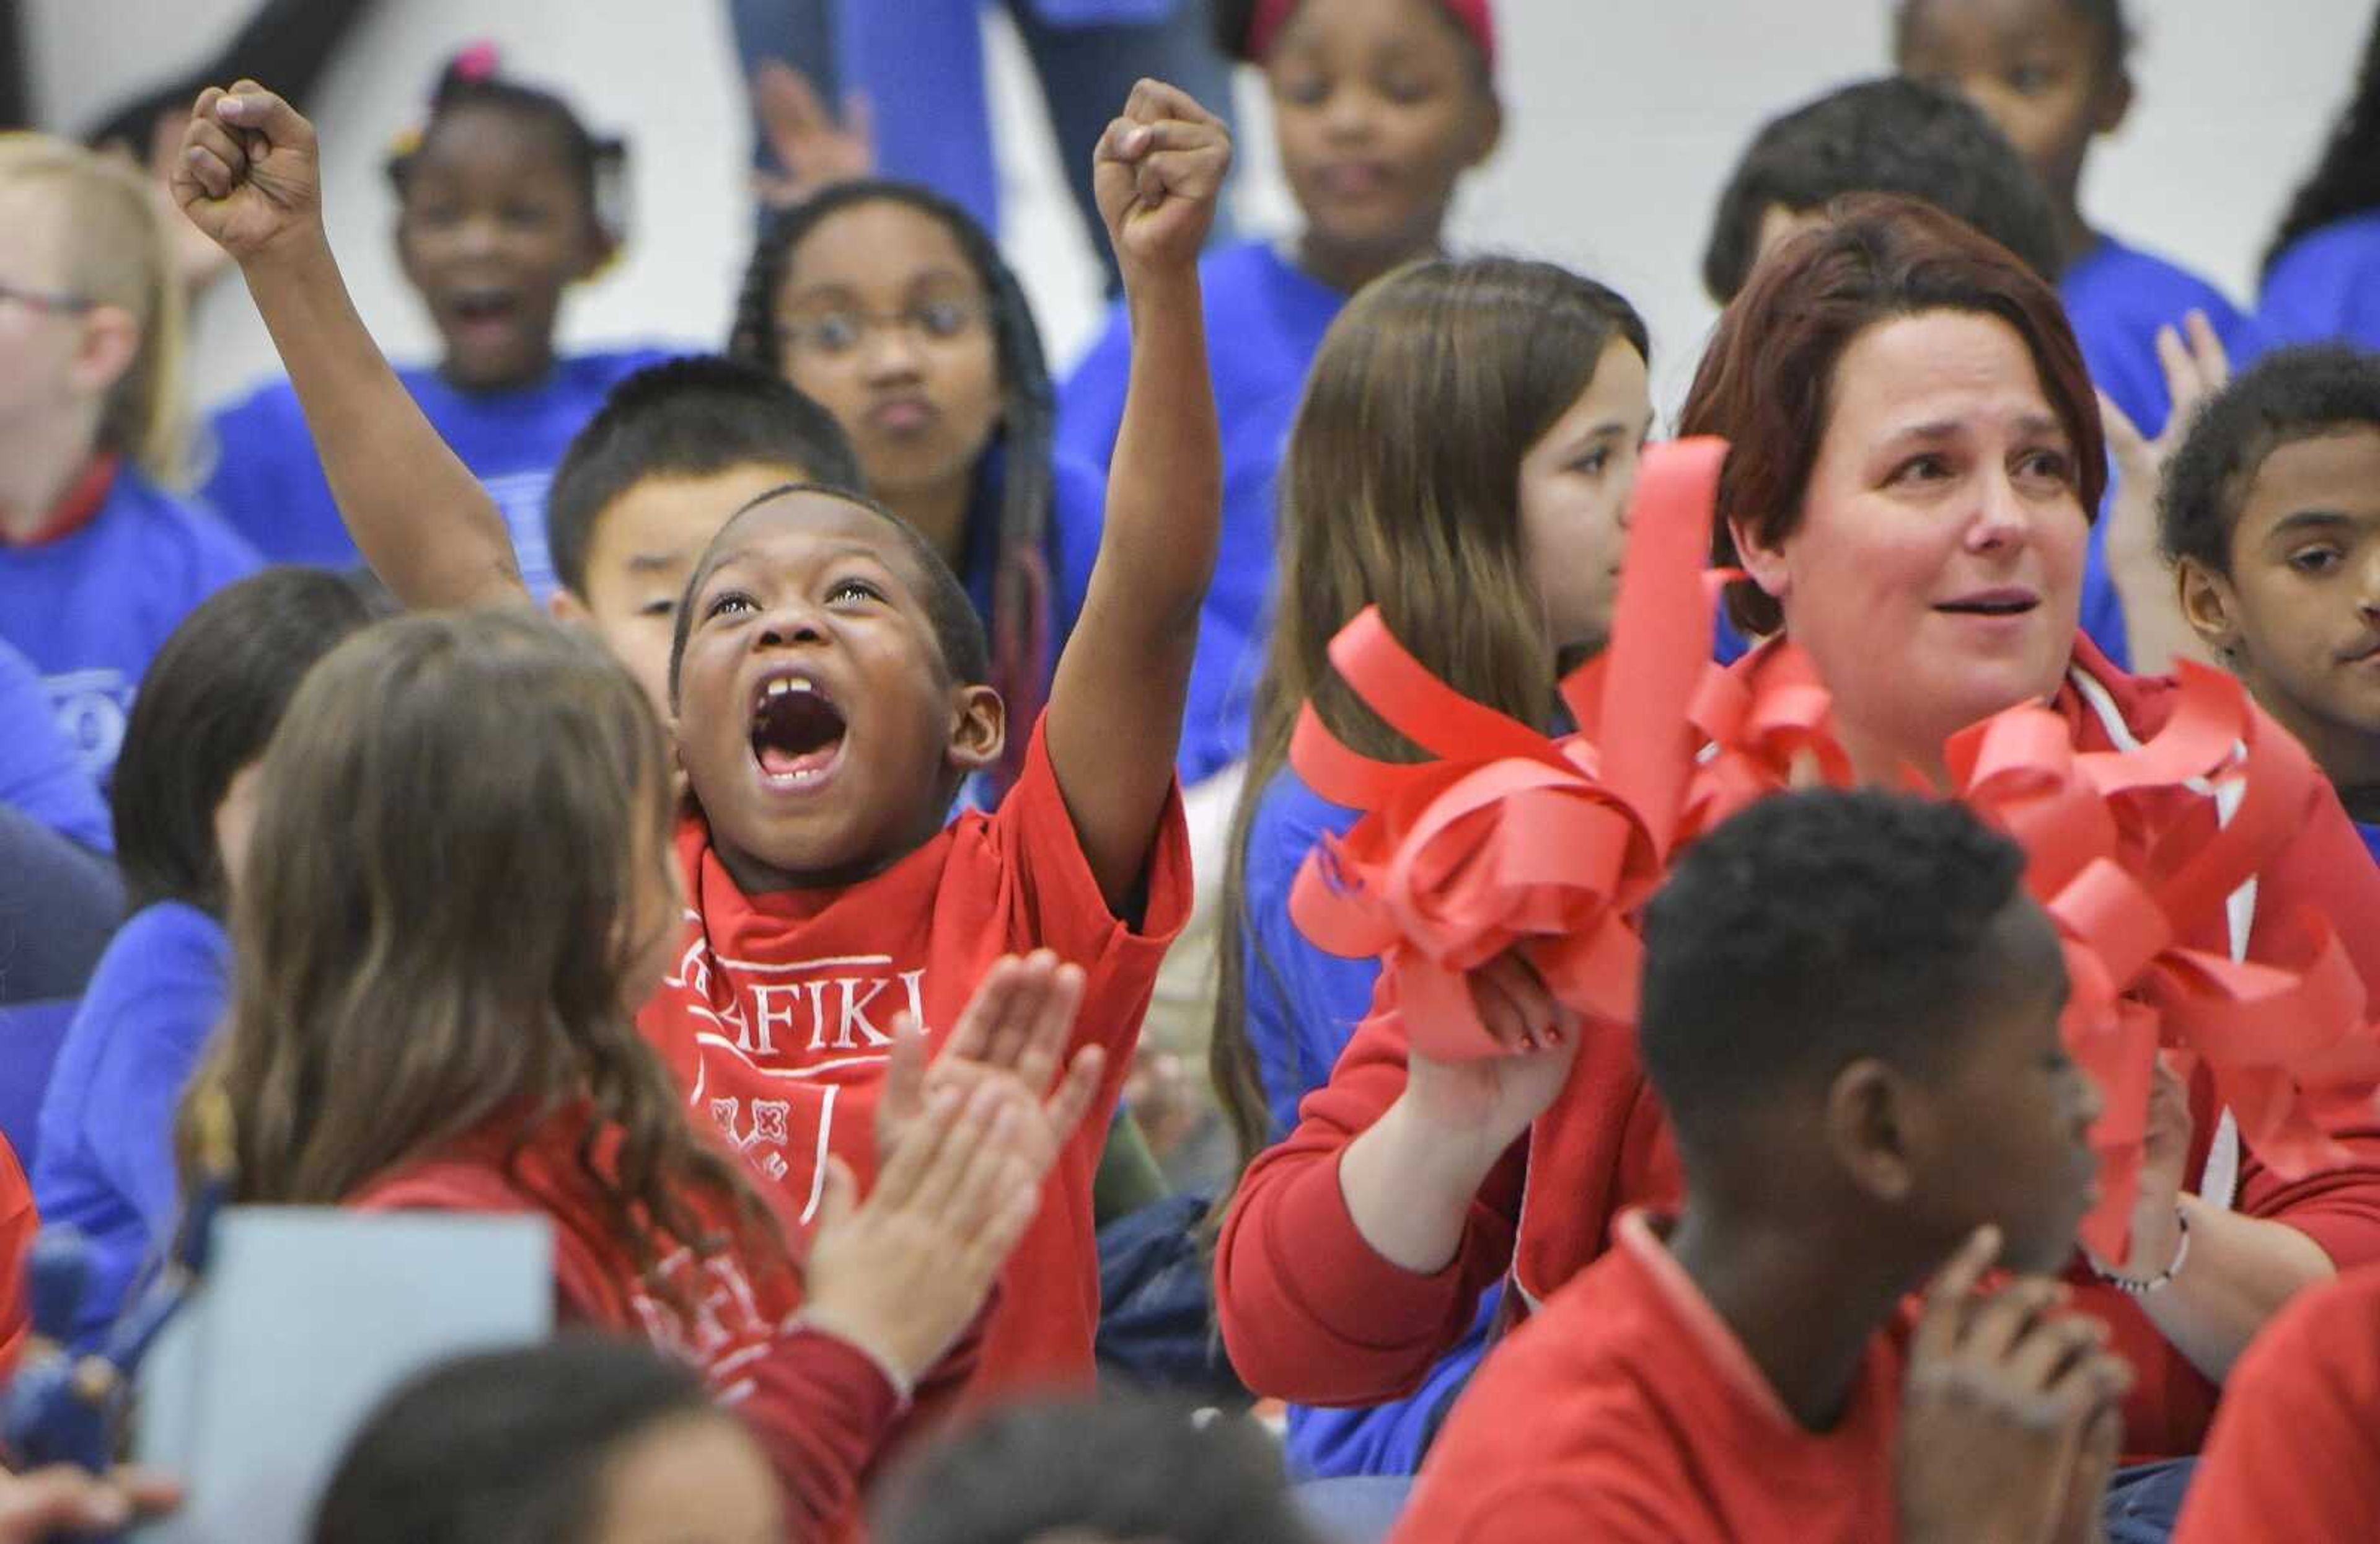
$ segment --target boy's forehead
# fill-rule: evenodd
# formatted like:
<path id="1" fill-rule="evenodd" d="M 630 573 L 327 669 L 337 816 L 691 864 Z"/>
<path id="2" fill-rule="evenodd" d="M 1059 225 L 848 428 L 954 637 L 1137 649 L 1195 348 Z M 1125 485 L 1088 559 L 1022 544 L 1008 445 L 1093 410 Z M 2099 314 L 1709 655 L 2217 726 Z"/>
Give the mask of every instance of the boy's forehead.
<path id="1" fill-rule="evenodd" d="M 805 480 L 810 475 L 806 468 L 785 463 L 752 463 L 707 473 L 650 475 L 633 481 L 595 516 L 589 545 L 589 566 L 613 561 L 628 562 L 660 552 L 674 553 L 682 567 L 708 549 L 736 512 L 772 489 Z"/>
<path id="2" fill-rule="evenodd" d="M 916 580 L 907 544 L 891 522 L 865 506 L 823 491 L 807 490 L 771 499 L 744 510 L 721 532 L 712 553 L 711 572 L 747 561 L 781 561 L 823 548 L 862 553 L 878 560 L 908 582 Z"/>

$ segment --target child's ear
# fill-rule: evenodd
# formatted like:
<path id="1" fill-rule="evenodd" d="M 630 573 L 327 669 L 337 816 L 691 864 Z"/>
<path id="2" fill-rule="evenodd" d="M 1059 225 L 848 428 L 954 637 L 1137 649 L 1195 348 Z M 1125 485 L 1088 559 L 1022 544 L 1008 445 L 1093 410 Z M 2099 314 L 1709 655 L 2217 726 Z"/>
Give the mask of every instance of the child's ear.
<path id="1" fill-rule="evenodd" d="M 2239 601 L 2227 577 L 2213 571 L 2195 557 L 2183 556 L 2176 564 L 2177 596 L 2182 616 L 2204 644 L 2219 659 L 2227 659 L 2237 651 L 2241 640 Z"/>
<path id="2" fill-rule="evenodd" d="M 954 687 L 953 696 L 953 717 L 948 752 L 952 764 L 967 773 L 997 763 L 1005 747 L 1005 705 L 997 690 L 986 684 Z"/>
<path id="3" fill-rule="evenodd" d="M 590 614 L 585 602 L 567 588 L 557 588 L 547 602 L 548 614 L 555 620 L 567 625 L 583 625 L 590 622 Z"/>
<path id="4" fill-rule="evenodd" d="M 591 231 L 584 243 L 578 262 L 571 269 L 570 279 L 575 282 L 587 282 L 602 274 L 618 256 L 621 246 L 619 238 L 612 232 L 598 226 Z"/>
<path id="5" fill-rule="evenodd" d="M 2095 135 L 2103 136 L 2114 133 L 2127 118 L 2134 99 L 2134 86 L 2128 70 L 2119 66 L 2107 72 L 2095 94 L 2092 130 Z"/>
<path id="6" fill-rule="evenodd" d="M 1500 146 L 1504 126 L 1504 110 L 1500 96 L 1490 91 L 1487 95 L 1481 108 L 1474 143 L 1466 165 L 1475 167 L 1488 159 Z"/>
<path id="7" fill-rule="evenodd" d="M 1900 1074 L 1884 1062 L 1867 1057 L 1846 1065 L 1828 1087 L 1824 1112 L 1825 1137 L 1830 1153 L 1845 1179 L 1859 1192 L 1879 1202 L 1899 1203 L 1910 1195 L 1917 1184 L 1918 1155 L 1913 1151 L 1921 1134 L 1912 1130 L 1911 1088 Z"/>
<path id="8" fill-rule="evenodd" d="M 1790 571 L 1780 546 L 1767 544 L 1748 524 L 1739 519 L 1730 518 L 1729 528 L 1740 565 L 1753 581 L 1773 600 L 1782 602 L 1790 588 Z"/>
<path id="9" fill-rule="evenodd" d="M 69 372 L 74 385 L 86 395 L 99 397 L 111 390 L 138 359 L 141 342 L 141 327 L 131 312 L 119 306 L 103 305 L 92 308 L 82 318 L 82 336 Z"/>

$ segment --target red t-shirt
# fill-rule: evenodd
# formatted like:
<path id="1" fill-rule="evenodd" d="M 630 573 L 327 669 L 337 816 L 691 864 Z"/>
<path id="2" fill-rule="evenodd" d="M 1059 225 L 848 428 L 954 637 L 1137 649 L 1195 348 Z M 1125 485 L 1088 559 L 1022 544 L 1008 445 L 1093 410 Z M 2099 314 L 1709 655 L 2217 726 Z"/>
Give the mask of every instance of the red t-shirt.
<path id="1" fill-rule="evenodd" d="M 1604 1252 L 1614 1216 L 1624 1207 L 1673 1205 L 1680 1182 L 1662 1116 L 1636 1062 L 1633 1034 L 1588 1032 L 1556 1110 L 1568 1147 L 1560 1163 L 1547 1163 L 1524 1137 L 1490 1174 L 1474 1202 L 1456 1261 L 1432 1278 L 1402 1271 L 1373 1252 L 1354 1226 L 1338 1183 L 1339 1155 L 1402 1093 L 1406 1059 L 1402 1039 L 1368 1025 L 1359 1031 L 1327 1084 L 1301 1104 L 1298 1128 L 1249 1168 L 1218 1246 L 1217 1311 L 1237 1370 L 1257 1392 L 1308 1404 L 1364 1404 L 1401 1396 L 1460 1338 L 1480 1289 L 1504 1272 L 1520 1251 L 1549 1293 Z M 2333 793 L 2316 778 L 2296 838 L 2258 876 L 2251 958 L 2298 906 L 2325 915 L 2380 1003 L 2380 875 Z M 2342 1270 L 2380 1261 L 2380 1115 L 2368 1126 L 2338 1133 L 2352 1161 L 2292 1182 L 2273 1173 L 2252 1149 L 2240 1152 L 2232 1208 L 2244 1215 L 2283 1221 L 2314 1239 Z M 2075 1305 L 2105 1319 L 2138 1377 L 2125 1405 L 2127 1458 L 2150 1459 L 2198 1452 L 2221 1392 L 2162 1336 L 2138 1302 L 2077 1268 Z M 2074 663 L 2106 689 L 2121 722 L 2138 737 L 2154 736 L 2173 711 L 2175 682 L 2126 676 L 2079 637 Z M 2222 1110 L 2203 1067 L 2192 1083 L 2193 1152 L 2186 1173 L 2191 1189 L 2202 1190 Z M 2111 732 L 2071 685 L 2054 701 L 2084 750 L 2114 748 Z M 2223 920 L 2215 918 L 2185 942 L 2218 953 L 2227 947 Z M 1383 971 L 1381 993 L 1394 991 L 1393 971 Z"/>
<path id="2" fill-rule="evenodd" d="M 2238 1544 L 2244 1540 L 2339 1541 L 2367 1539 L 2380 1534 L 2380 1268 L 2365 1268 L 2302 1295 L 2272 1322 L 2236 1365 L 2174 1537 L 2177 1544 Z"/>
<path id="3" fill-rule="evenodd" d="M 1190 909 L 1191 872 L 1178 793 L 1170 801 L 1147 863 L 1143 915 L 1137 929 L 1112 915 L 1085 857 L 1037 724 L 1020 778 L 993 814 L 968 812 L 881 875 L 840 890 L 743 894 L 711 846 L 706 821 L 690 813 L 677 836 L 691 910 L 679 965 L 639 1016 L 639 1027 L 673 1068 L 693 1108 L 709 1117 L 806 1225 L 816 1209 L 826 1151 L 849 1162 L 865 1190 L 874 1175 L 873 1116 L 895 1014 L 913 1012 L 939 1049 L 988 967 L 1002 955 L 1048 947 L 1088 976 L 1075 1040 L 1107 1048 L 1106 1075 L 1092 1115 L 1058 1160 L 1038 1213 L 1004 1272 L 965 1398 L 1035 1385 L 1088 1383 L 1099 1305 L 1091 1182 L 1162 954 Z"/>
<path id="4" fill-rule="evenodd" d="M 1811 1432 L 1794 1420 L 1727 1325 L 1663 1247 L 1643 1213 L 1628 1213 L 1615 1228 L 1616 1246 L 1565 1285 L 1484 1363 L 1433 1448 L 1391 1544 L 1567 1544 L 1588 1538 L 1603 1544 L 1867 1544 L 1896 1537 L 1895 1457 L 1905 1351 L 1892 1331 L 1879 1331 L 1864 1354 L 1843 1412 L 1829 1431 Z"/>
<path id="5" fill-rule="evenodd" d="M 731 1249 L 701 1257 L 676 1248 L 647 1274 L 613 1234 L 598 1184 L 577 1163 L 578 1119 L 566 1117 L 546 1122 L 516 1153 L 517 1125 L 503 1119 L 440 1153 L 376 1179 L 346 1201 L 356 1210 L 529 1213 L 552 1222 L 557 1320 L 641 1338 L 701 1370 L 717 1400 L 746 1419 L 776 1467 L 800 1537 L 842 1536 L 856 1528 L 863 1482 L 892 1441 L 906 1403 L 877 1362 L 848 1342 L 794 1323 L 801 1289 L 790 1261 Z M 705 1227 L 724 1235 L 726 1219 L 705 1215 Z M 604 1165 L 610 1144 L 598 1144 L 596 1161 Z"/>
<path id="6" fill-rule="evenodd" d="M 0 1376 L 13 1368 L 30 1329 L 30 1307 L 25 1298 L 25 1263 L 40 1224 L 33 1195 L 12 1146 L 0 1136 Z"/>

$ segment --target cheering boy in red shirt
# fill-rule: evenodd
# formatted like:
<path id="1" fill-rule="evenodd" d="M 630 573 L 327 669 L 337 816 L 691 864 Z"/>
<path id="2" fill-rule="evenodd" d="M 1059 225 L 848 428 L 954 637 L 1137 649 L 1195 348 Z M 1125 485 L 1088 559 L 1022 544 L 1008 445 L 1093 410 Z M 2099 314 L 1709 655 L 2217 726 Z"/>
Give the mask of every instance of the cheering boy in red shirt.
<path id="1" fill-rule="evenodd" d="M 1047 947 L 1087 972 L 1076 1053 L 1105 1059 L 1098 1108 L 1112 1108 L 1160 958 L 1188 906 L 1190 882 L 1172 768 L 1198 609 L 1213 565 L 1220 478 L 1196 262 L 1231 152 L 1220 123 L 1172 87 L 1144 81 L 1097 147 L 1097 186 L 1123 274 L 1135 338 L 1130 394 L 1110 482 L 1105 539 L 1075 631 L 1058 669 L 1021 778 L 994 815 L 945 820 L 962 779 L 998 759 L 1011 727 L 988 678 L 982 631 L 965 594 L 929 543 L 880 506 L 848 492 L 793 486 L 756 499 L 726 523 L 699 562 L 678 614 L 670 686 L 689 800 L 677 839 L 690 910 L 680 960 L 639 1022 L 704 1112 L 808 1222 L 832 1152 L 868 1176 L 870 1124 L 897 1013 L 912 1012 L 939 1047 L 981 973 L 998 955 Z M 517 600 L 524 594 L 501 516 L 415 408 L 353 310 L 321 225 L 314 133 L 296 110 L 250 81 L 200 97 L 176 183 L 184 210 L 237 259 L 296 386 L 345 519 L 391 590 L 415 607 Z M 975 1388 L 1087 1380 L 1098 1308 L 1090 1183 L 1105 1125 L 1090 1122 L 1065 1149 L 983 1331 Z"/>
<path id="2" fill-rule="evenodd" d="M 2053 924 L 2022 887 L 2024 855 L 1959 806 L 1882 793 L 1821 791 L 1764 799 L 1690 848 L 1647 910 L 1640 1038 L 1644 1063 L 1672 1119 L 1690 1198 L 1675 1220 L 1627 1213 L 1615 1248 L 1565 1286 L 1483 1367 L 1430 1456 L 1397 1541 L 1606 1539 L 1609 1544 L 2095 1538 L 2128 1374 L 2097 1320 L 2053 1314 L 2063 1290 L 2045 1274 L 2028 1274 L 1986 1298 L 1973 1289 L 1996 1257 L 2018 1272 L 2054 1273 L 2068 1260 L 2094 1185 L 2087 1134 L 2098 1100 L 2058 1034 L 2067 983 Z M 1938 1270 L 1912 1335 L 1898 1323 L 1905 1294 Z"/>

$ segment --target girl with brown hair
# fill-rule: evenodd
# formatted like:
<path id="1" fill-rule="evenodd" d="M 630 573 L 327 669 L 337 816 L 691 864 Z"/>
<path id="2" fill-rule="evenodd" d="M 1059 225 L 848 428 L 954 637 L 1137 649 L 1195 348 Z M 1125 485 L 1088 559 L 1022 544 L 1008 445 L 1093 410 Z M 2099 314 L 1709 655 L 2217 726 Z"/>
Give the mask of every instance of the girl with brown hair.
<path id="1" fill-rule="evenodd" d="M 1323 341 L 1283 463 L 1276 616 L 1258 695 L 1249 773 L 1232 826 L 1222 898 L 1221 987 L 1212 1041 L 1214 1079 L 1245 1163 L 1294 1125 L 1298 1100 L 1323 1082 L 1371 1003 L 1378 962 L 1336 959 L 1300 936 L 1286 911 L 1296 869 L 1321 835 L 1344 833 L 1356 813 L 1322 799 L 1286 764 L 1292 731 L 1308 699 L 1341 741 L 1365 754 L 1408 761 L 1421 754 L 1358 701 L 1328 661 L 1330 638 L 1369 604 L 1440 679 L 1524 722 L 1551 724 L 1559 655 L 1598 644 L 1607 629 L 1637 452 L 1649 426 L 1645 327 L 1626 300 L 1600 285 L 1548 263 L 1492 258 L 1424 262 L 1383 280 L 1356 298 Z M 1433 1416 L 1475 1364 L 1482 1334 L 1475 1332 L 1409 1404 L 1378 1414 L 1293 1410 L 1289 1455 L 1313 1474 L 1410 1471 Z"/>

